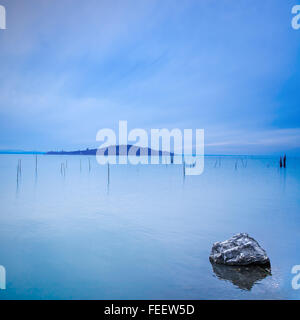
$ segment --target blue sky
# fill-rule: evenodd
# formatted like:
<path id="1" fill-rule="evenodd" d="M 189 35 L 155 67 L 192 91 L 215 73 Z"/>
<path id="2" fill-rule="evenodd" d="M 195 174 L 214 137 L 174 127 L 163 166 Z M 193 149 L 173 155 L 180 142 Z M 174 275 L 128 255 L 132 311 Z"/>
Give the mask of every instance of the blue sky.
<path id="1" fill-rule="evenodd" d="M 283 152 L 300 154 L 300 30 L 291 29 L 292 5 L 300 4 L 300 0 L 199 0 L 165 1 L 149 0 L 88 0 L 84 1 L 64 0 L 0 0 L 7 10 L 7 30 L 0 30 L 0 149 L 53 150 L 97 147 L 96 134 L 98 130 L 107 127 L 116 129 L 119 120 L 127 120 L 129 128 L 181 128 L 205 128 L 205 153 L 220 154 L 271 154 Z"/>

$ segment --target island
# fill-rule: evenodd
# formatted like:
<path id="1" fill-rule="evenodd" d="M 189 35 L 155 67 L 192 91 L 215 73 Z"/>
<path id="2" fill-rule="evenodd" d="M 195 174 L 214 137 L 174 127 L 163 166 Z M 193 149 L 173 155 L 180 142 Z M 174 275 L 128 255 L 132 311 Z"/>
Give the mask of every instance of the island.
<path id="1" fill-rule="evenodd" d="M 142 155 L 155 156 L 174 156 L 174 153 L 158 150 L 154 150 L 150 148 L 146 147 L 142 147 L 134 145 L 116 145 L 114 146 L 110 146 L 106 148 L 94 149 L 90 149 L 88 148 L 84 150 L 68 151 L 50 151 L 45 153 L 48 155 L 96 155 L 97 153 L 103 155 L 128 155 L 129 151 L 129 150 L 138 156 Z"/>

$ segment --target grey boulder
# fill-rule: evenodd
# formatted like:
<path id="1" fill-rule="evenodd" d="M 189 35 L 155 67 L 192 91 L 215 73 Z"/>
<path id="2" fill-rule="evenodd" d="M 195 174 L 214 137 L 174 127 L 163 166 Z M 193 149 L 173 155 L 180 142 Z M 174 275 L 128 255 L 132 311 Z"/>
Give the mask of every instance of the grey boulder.
<path id="1" fill-rule="evenodd" d="M 225 241 L 214 243 L 211 252 L 209 259 L 213 263 L 235 266 L 257 265 L 259 266 L 270 267 L 270 260 L 267 255 L 265 250 L 260 246 L 256 240 L 251 237 L 246 233 L 240 233 Z"/>

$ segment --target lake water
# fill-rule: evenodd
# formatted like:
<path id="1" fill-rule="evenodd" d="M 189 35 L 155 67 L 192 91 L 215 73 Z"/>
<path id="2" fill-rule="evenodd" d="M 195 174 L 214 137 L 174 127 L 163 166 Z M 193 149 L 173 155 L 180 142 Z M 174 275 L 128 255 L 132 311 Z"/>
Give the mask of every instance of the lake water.
<path id="1" fill-rule="evenodd" d="M 202 175 L 184 177 L 182 165 L 111 165 L 108 179 L 108 166 L 100 166 L 92 156 L 53 156 L 39 155 L 36 173 L 34 155 L 0 155 L 0 264 L 6 268 L 6 290 L 0 290 L 0 299 L 300 299 L 300 290 L 294 290 L 291 285 L 293 275 L 290 271 L 294 265 L 300 265 L 299 243 L 300 239 L 300 159 L 289 157 L 287 169 L 279 169 L 277 158 L 263 157 L 205 157 L 205 168 Z M 224 240 L 239 232 L 246 232 L 256 239 L 267 252 L 272 264 L 271 274 L 212 266 L 208 258 L 213 242 Z M 17 166 L 21 158 L 21 175 L 17 181 Z M 66 170 L 61 168 L 63 162 Z"/>

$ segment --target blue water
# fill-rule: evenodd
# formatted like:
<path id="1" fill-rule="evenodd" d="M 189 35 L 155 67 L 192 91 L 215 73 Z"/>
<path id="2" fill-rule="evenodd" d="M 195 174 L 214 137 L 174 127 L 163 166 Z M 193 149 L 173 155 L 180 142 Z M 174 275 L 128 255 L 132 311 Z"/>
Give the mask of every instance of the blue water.
<path id="1" fill-rule="evenodd" d="M 300 239 L 300 159 L 288 158 L 288 169 L 278 169 L 278 158 L 262 157 L 205 157 L 205 167 L 203 175 L 183 177 L 182 165 L 111 165 L 108 182 L 108 167 L 98 165 L 94 156 L 55 156 L 39 155 L 36 173 L 34 155 L 0 155 L 0 264 L 6 268 L 7 277 L 6 290 L 0 290 L 0 299 L 300 299 L 300 291 L 292 288 L 292 267 L 300 263 L 300 252 L 298 243 Z M 240 270 L 214 270 L 208 259 L 212 243 L 226 239 L 239 232 L 246 232 L 256 238 L 269 255 L 272 266 L 272 275 L 258 276 L 254 273 L 245 278 Z M 21 175 L 17 181 L 17 162 L 21 159 Z M 65 167 L 65 174 L 60 171 L 62 162 Z"/>

